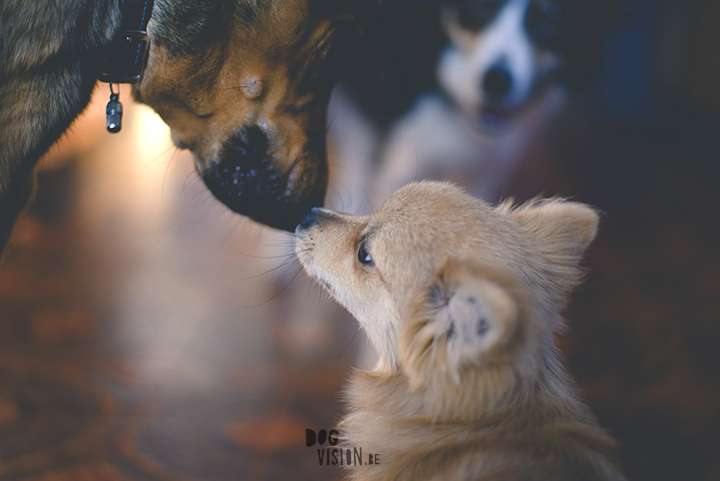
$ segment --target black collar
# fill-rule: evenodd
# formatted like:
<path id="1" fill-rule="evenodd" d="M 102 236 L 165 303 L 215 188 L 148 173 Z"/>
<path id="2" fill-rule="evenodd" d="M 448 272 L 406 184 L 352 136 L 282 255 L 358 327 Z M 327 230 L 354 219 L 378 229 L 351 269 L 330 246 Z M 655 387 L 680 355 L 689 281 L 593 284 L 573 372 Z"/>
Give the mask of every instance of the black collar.
<path id="1" fill-rule="evenodd" d="M 102 58 L 99 79 L 104 82 L 113 83 L 137 83 L 142 76 L 146 61 L 146 55 L 149 45 L 147 33 L 147 27 L 152 11 L 154 0 L 118 0 L 120 9 L 121 21 L 120 27 L 110 45 L 104 50 Z"/>

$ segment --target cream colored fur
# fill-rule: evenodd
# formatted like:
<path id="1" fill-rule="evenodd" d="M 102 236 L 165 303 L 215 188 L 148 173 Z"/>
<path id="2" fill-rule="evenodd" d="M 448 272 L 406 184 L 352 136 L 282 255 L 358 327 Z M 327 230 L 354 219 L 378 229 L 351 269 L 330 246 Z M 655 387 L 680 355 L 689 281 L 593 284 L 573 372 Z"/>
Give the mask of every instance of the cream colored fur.
<path id="1" fill-rule="evenodd" d="M 356 372 L 348 387 L 349 413 L 339 426 L 345 446 L 379 454 L 379 464 L 352 466 L 348 474 L 352 480 L 624 480 L 614 460 L 615 445 L 579 398 L 554 345 L 554 336 L 562 326 L 560 312 L 583 273 L 579 265 L 582 255 L 597 233 L 598 215 L 593 209 L 578 203 L 555 199 L 536 201 L 517 207 L 508 202 L 494 208 L 447 183 L 421 182 L 404 187 L 391 196 L 373 216 L 359 216 L 316 209 L 297 230 L 296 252 L 307 271 L 325 285 L 334 297 L 355 315 L 379 351 L 380 361 L 374 372 Z"/>

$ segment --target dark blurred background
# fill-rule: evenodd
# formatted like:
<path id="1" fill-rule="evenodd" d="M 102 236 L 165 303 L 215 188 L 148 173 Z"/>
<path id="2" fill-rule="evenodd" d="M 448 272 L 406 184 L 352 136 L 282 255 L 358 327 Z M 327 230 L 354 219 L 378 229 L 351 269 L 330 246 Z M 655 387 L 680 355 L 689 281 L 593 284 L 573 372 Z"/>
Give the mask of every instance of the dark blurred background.
<path id="1" fill-rule="evenodd" d="M 340 479 L 338 467 L 318 465 L 317 449 L 305 447 L 305 429 L 331 429 L 341 414 L 340 391 L 363 346 L 355 324 L 316 288 L 308 287 L 291 256 L 292 237 L 271 232 L 231 213 L 212 198 L 194 173 L 190 156 L 171 147 L 167 127 L 145 107 L 126 105 L 126 127 L 115 137 L 104 132 L 104 105 L 109 94 L 103 85 L 87 113 L 43 160 L 36 200 L 19 221 L 0 266 L 0 480 L 269 480 Z M 503 192 L 522 200 L 541 194 L 567 196 L 597 206 L 604 214 L 599 236 L 587 256 L 591 273 L 566 310 L 569 328 L 559 343 L 587 401 L 620 444 L 623 464 L 630 480 L 719 480 L 720 472 L 720 202 L 720 3 L 714 0 L 646 0 L 626 23 L 609 33 L 603 41 L 605 56 L 596 74 L 554 126 L 552 149 L 540 148 L 523 162 Z M 309 301 L 303 310 L 295 309 L 298 297 Z M 343 186 L 335 186 L 329 195 L 342 196 Z"/>

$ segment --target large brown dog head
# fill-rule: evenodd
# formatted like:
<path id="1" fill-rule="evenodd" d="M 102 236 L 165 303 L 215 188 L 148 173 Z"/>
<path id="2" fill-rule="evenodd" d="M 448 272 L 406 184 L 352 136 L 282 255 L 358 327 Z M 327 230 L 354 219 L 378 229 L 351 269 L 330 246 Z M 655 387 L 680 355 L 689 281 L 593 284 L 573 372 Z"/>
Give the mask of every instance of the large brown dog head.
<path id="1" fill-rule="evenodd" d="M 233 210 L 273 227 L 292 231 L 310 208 L 323 204 L 328 175 L 325 149 L 326 109 L 331 89 L 348 57 L 349 47 L 355 44 L 356 20 L 352 5 L 373 2 L 350 0 L 156 0 L 149 31 L 151 46 L 146 70 L 135 90 L 136 99 L 153 107 L 171 128 L 173 139 L 177 146 L 192 150 L 202 178 L 215 196 Z"/>

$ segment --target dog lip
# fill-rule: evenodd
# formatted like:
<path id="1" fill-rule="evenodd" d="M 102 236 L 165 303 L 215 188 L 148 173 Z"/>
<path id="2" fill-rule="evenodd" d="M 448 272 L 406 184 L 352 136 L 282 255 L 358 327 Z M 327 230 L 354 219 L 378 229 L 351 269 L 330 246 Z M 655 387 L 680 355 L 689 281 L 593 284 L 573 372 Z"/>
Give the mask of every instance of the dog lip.
<path id="1" fill-rule="evenodd" d="M 247 216 L 258 222 L 277 229 L 293 232 L 312 208 L 322 205 L 324 190 L 321 185 L 305 194 L 285 195 L 287 180 L 279 175 L 269 166 L 253 169 L 245 169 L 240 165 L 234 165 L 221 162 L 205 170 L 202 174 L 203 180 L 214 196 L 234 212 Z"/>
<path id="2" fill-rule="evenodd" d="M 500 132 L 510 121 L 514 116 L 517 109 L 510 108 L 505 106 L 493 105 L 485 104 L 475 111 L 477 112 L 472 119 L 473 123 L 481 131 L 491 134 Z"/>
<path id="3" fill-rule="evenodd" d="M 502 122 L 508 119 L 513 115 L 514 109 L 503 107 L 488 105 L 480 109 L 480 117 L 486 121 L 497 122 Z"/>

